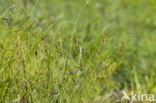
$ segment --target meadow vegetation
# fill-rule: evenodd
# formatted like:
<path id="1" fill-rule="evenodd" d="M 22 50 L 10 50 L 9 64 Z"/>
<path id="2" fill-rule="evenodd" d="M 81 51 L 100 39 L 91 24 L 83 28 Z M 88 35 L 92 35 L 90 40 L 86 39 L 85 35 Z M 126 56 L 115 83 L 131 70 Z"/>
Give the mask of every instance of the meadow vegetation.
<path id="1" fill-rule="evenodd" d="M 0 103 L 120 103 L 121 97 L 121 91 L 125 90 L 128 94 L 132 92 L 130 91 L 146 93 L 152 93 L 156 95 L 156 45 L 156 0 L 0 0 Z"/>

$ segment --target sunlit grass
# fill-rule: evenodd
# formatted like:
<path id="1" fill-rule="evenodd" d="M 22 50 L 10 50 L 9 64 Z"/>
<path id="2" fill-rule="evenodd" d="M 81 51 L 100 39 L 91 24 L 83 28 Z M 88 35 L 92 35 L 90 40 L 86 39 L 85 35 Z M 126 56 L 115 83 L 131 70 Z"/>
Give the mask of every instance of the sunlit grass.
<path id="1" fill-rule="evenodd" d="M 155 25 L 155 8 L 153 0 L 145 1 L 137 0 L 118 0 L 114 1 L 106 0 L 87 0 L 89 1 L 81 0 L 76 1 L 72 0 L 67 1 L 61 0 L 34 0 L 30 1 L 26 0 L 22 1 L 1 0 L 0 3 L 0 102 L 3 103 L 78 103 L 111 103 L 120 102 L 122 89 L 130 93 L 132 91 L 136 92 L 151 93 L 156 94 L 155 81 L 155 75 L 156 69 L 155 56 L 156 52 L 155 45 L 156 36 Z"/>

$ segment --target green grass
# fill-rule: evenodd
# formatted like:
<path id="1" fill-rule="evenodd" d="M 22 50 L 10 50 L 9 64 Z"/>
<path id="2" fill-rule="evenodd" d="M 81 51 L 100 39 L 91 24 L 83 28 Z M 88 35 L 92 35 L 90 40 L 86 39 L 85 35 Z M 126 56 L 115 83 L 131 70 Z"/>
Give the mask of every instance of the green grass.
<path id="1" fill-rule="evenodd" d="M 1 0 L 0 3 L 0 103 L 115 103 L 120 102 L 121 98 L 120 92 L 124 90 L 129 93 L 133 92 L 152 93 L 156 95 L 156 47 L 156 16 L 155 12 L 156 8 L 156 0 L 65 0 Z"/>

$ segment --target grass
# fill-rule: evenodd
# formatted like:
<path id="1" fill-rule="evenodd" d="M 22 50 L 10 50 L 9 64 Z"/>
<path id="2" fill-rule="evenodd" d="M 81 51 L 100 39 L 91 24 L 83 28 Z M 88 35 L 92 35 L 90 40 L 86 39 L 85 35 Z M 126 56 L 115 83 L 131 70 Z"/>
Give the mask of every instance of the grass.
<path id="1" fill-rule="evenodd" d="M 74 1 L 74 0 L 24 0 L 1 0 L 0 3 L 0 103 L 116 103 L 121 101 L 121 91 L 124 90 L 128 93 L 134 92 L 151 93 L 156 94 L 156 74 L 155 76 L 156 68 L 156 47 L 155 49 L 156 41 L 156 29 L 155 0 L 78 0 Z"/>

